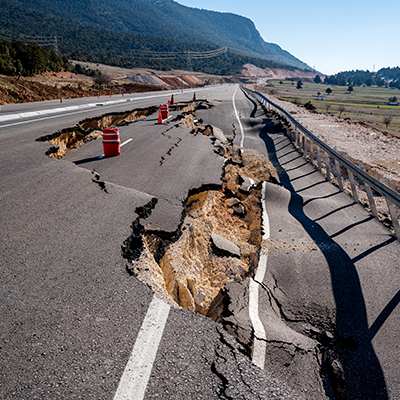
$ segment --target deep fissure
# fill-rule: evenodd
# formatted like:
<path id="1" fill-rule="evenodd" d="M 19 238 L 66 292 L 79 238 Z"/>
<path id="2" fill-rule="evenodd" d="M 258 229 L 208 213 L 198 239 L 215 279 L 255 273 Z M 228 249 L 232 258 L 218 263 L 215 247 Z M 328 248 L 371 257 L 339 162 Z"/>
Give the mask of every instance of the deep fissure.
<path id="1" fill-rule="evenodd" d="M 228 282 L 240 282 L 253 275 L 260 254 L 262 229 L 261 224 L 261 182 L 266 181 L 279 184 L 276 178 L 277 173 L 266 154 L 243 153 L 233 144 L 237 126 L 232 124 L 233 139 L 227 139 L 224 144 L 213 135 L 214 128 L 210 125 L 203 125 L 203 120 L 196 120 L 194 114 L 198 108 L 211 108 L 210 104 L 204 100 L 183 104 L 175 108 L 184 112 L 170 122 L 190 126 L 192 135 L 202 134 L 210 137 L 214 145 L 214 151 L 226 159 L 221 185 L 207 185 L 190 190 L 185 201 L 180 225 L 174 233 L 146 230 L 141 222 L 150 216 L 158 201 L 155 197 L 145 205 L 136 209 L 137 218 L 131 225 L 132 233 L 124 242 L 121 248 L 123 257 L 127 259 L 127 271 L 151 287 L 156 294 L 173 306 L 189 309 L 207 316 L 220 323 L 226 331 L 235 337 L 245 355 L 251 356 L 254 337 L 254 331 L 244 336 L 239 332 L 242 328 L 228 319 L 232 314 L 229 308 L 230 300 L 225 287 Z M 76 128 L 66 129 L 36 140 L 49 142 L 54 145 L 45 153 L 54 158 L 61 158 L 66 152 L 87 142 L 101 137 L 102 129 L 129 124 L 156 112 L 156 106 L 122 113 L 112 113 L 82 121 Z M 318 342 L 322 358 L 321 375 L 328 398 L 342 399 L 344 383 L 338 353 L 343 347 L 335 332 L 320 332 L 317 328 L 312 332 L 300 332 Z M 277 302 L 272 289 L 267 289 L 271 302 L 275 302 L 280 311 L 280 316 L 287 324 L 302 322 L 302 318 L 292 321 L 286 316 L 282 305 Z M 93 171 L 92 181 L 108 194 L 105 182 L 100 180 L 100 175 Z M 171 155 L 182 139 L 178 139 L 160 160 L 161 165 L 167 156 Z M 161 133 L 164 137 L 175 125 Z"/>

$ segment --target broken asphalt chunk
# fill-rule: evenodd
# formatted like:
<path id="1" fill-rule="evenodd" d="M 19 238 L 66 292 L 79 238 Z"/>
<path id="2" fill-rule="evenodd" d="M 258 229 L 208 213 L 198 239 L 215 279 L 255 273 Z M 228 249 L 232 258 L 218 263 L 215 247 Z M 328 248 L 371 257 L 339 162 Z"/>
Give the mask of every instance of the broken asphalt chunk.
<path id="1" fill-rule="evenodd" d="M 214 245 L 217 249 L 235 256 L 240 257 L 241 255 L 239 247 L 233 243 L 222 237 L 212 232 L 211 237 L 212 241 Z"/>

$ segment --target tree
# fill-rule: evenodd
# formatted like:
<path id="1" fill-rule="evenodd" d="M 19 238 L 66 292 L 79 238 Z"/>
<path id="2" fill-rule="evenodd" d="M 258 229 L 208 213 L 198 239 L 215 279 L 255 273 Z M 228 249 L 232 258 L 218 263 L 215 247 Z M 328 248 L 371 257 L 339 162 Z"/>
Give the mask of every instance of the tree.
<path id="1" fill-rule="evenodd" d="M 322 82 L 322 81 L 319 75 L 316 75 L 314 79 L 314 82 L 318 84 Z"/>
<path id="2" fill-rule="evenodd" d="M 340 105 L 338 108 L 339 114 L 339 118 L 341 118 L 342 113 L 346 110 L 344 105 Z"/>
<path id="3" fill-rule="evenodd" d="M 297 83 L 297 89 L 301 89 L 303 85 L 302 81 L 300 79 Z"/>
<path id="4" fill-rule="evenodd" d="M 30 72 L 31 76 L 42 72 L 45 72 L 47 68 L 47 61 L 43 53 L 43 52 L 37 44 L 31 42 L 28 46 L 28 65 L 26 69 Z"/>
<path id="5" fill-rule="evenodd" d="M 99 87 L 106 86 L 111 82 L 111 78 L 109 75 L 101 73 L 99 70 L 93 77 L 93 82 L 94 80 L 95 85 Z"/>
<path id="6" fill-rule="evenodd" d="M 331 88 L 327 88 L 326 91 L 326 92 L 329 96 L 330 93 L 332 93 L 332 89 Z"/>
<path id="7" fill-rule="evenodd" d="M 349 85 L 348 88 L 348 92 L 350 93 L 354 90 L 352 85 Z"/>
<path id="8" fill-rule="evenodd" d="M 389 98 L 389 102 L 393 102 L 393 103 L 397 102 L 397 98 L 398 97 L 394 96 Z"/>
<path id="9" fill-rule="evenodd" d="M 385 125 L 387 129 L 390 124 L 393 118 L 392 116 L 385 116 L 383 119 L 383 122 Z"/>
<path id="10" fill-rule="evenodd" d="M 304 107 L 308 110 L 313 111 L 317 108 L 310 102 L 312 101 L 308 101 L 308 102 L 304 104 Z"/>
<path id="11" fill-rule="evenodd" d="M 332 104 L 326 103 L 325 106 L 326 112 L 327 114 Z"/>

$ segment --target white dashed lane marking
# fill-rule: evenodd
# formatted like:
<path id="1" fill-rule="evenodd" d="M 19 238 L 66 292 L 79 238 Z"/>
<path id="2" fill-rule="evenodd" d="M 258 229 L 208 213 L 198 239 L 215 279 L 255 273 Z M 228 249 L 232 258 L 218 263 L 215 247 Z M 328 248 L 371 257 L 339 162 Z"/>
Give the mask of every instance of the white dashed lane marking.
<path id="1" fill-rule="evenodd" d="M 154 295 L 141 327 L 130 357 L 126 366 L 113 400 L 143 400 L 158 349 L 169 314 L 170 306 L 155 296 Z"/>

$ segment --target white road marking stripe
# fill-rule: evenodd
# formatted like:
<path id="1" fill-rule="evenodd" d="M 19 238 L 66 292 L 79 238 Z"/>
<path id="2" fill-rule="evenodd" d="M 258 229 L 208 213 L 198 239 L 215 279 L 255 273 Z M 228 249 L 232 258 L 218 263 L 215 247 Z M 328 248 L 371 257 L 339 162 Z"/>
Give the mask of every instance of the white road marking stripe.
<path id="1" fill-rule="evenodd" d="M 59 118 L 71 115 L 79 114 L 87 112 L 91 110 L 85 110 L 83 111 L 79 111 L 63 114 L 40 118 L 32 119 L 26 121 L 16 122 L 4 125 L 0 125 L 0 129 L 3 128 L 7 128 L 11 126 L 26 124 L 29 124 L 33 122 L 43 121 L 47 119 Z M 159 97 L 164 97 L 179 94 L 183 92 L 173 92 L 165 93 L 154 95 L 142 97 L 129 98 L 125 100 L 118 102 L 119 106 L 124 101 L 128 102 L 133 101 L 152 99 Z M 21 118 L 20 114 L 8 114 L 0 116 L 0 122 L 7 121 L 14 119 L 19 119 Z M 199 92 L 205 90 L 209 90 L 209 88 L 193 89 L 186 89 L 184 93 Z M 76 107 L 80 108 L 91 108 L 97 105 L 99 103 L 91 103 L 78 106 Z M 112 101 L 103 103 L 105 105 L 104 108 L 108 108 L 116 106 Z M 40 111 L 32 111 L 32 113 L 37 113 L 37 115 L 41 115 L 46 114 L 45 110 Z M 59 111 L 59 109 L 49 109 L 47 114 L 53 114 L 55 110 Z"/>
<path id="2" fill-rule="evenodd" d="M 153 365 L 166 323 L 170 309 L 170 306 L 155 296 L 154 295 L 140 330 L 131 354 L 119 384 L 114 400 L 143 400 Z"/>
<path id="3" fill-rule="evenodd" d="M 127 140 L 121 144 L 120 143 L 120 147 L 121 147 L 133 140 L 132 138 L 131 138 Z M 105 155 L 103 154 L 96 159 L 100 159 L 98 160 L 105 158 Z M 109 142 L 113 142 L 115 141 L 111 141 Z M 105 142 L 107 142 L 106 140 Z"/>
<path id="4" fill-rule="evenodd" d="M 120 145 L 120 147 L 121 147 L 133 140 L 132 138 L 131 138 L 127 140 Z"/>
<path id="5" fill-rule="evenodd" d="M 263 325 L 260 319 L 258 307 L 259 303 L 259 283 L 263 282 L 265 276 L 267 265 L 267 255 L 268 257 L 267 249 L 262 249 L 263 253 L 261 254 L 255 277 L 250 280 L 249 291 L 249 316 L 253 325 L 255 340 L 254 338 L 254 343 L 252 359 L 253 363 L 259 367 L 264 368 L 266 352 L 266 333 Z M 262 188 L 262 205 L 263 211 L 262 215 L 263 225 L 263 234 L 262 239 L 265 240 L 270 238 L 270 229 L 269 220 L 265 205 L 266 195 L 266 182 L 264 182 Z"/>
<path id="6" fill-rule="evenodd" d="M 91 103 L 75 106 L 61 107 L 53 109 L 42 110 L 25 112 L 26 113 L 0 115 L 0 122 L 13 120 L 31 116 L 36 116 L 48 114 L 52 114 L 58 112 L 76 110 L 74 109 L 91 108 L 96 106 L 100 103 Z M 125 102 L 137 101 L 170 96 L 171 95 L 178 95 L 182 92 L 178 91 L 176 92 L 172 92 L 146 96 L 133 98 L 127 98 L 123 100 L 107 101 L 101 104 L 105 108 L 112 107 L 116 105 L 116 104 L 120 105 Z M 39 118 L 32 120 L 25 121 L 7 124 L 8 125 L 1 125 L 0 128 L 29 123 L 54 118 L 58 118 L 63 116 L 67 116 L 85 112 L 87 112 L 90 110 L 85 110 L 83 111 L 73 112 L 50 117 Z M 185 93 L 190 93 L 196 91 L 196 89 L 192 89 L 188 90 L 185 90 Z M 199 88 L 197 91 L 202 91 L 207 90 L 210 88 Z"/>
<path id="7" fill-rule="evenodd" d="M 236 89 L 234 93 L 232 98 L 233 106 L 235 113 L 237 119 L 240 127 L 241 133 L 241 138 L 240 147 L 243 148 L 244 142 L 244 133 L 242 125 L 240 120 L 239 117 L 236 107 L 235 102 L 235 96 L 238 89 L 238 86 L 236 86 Z"/>

